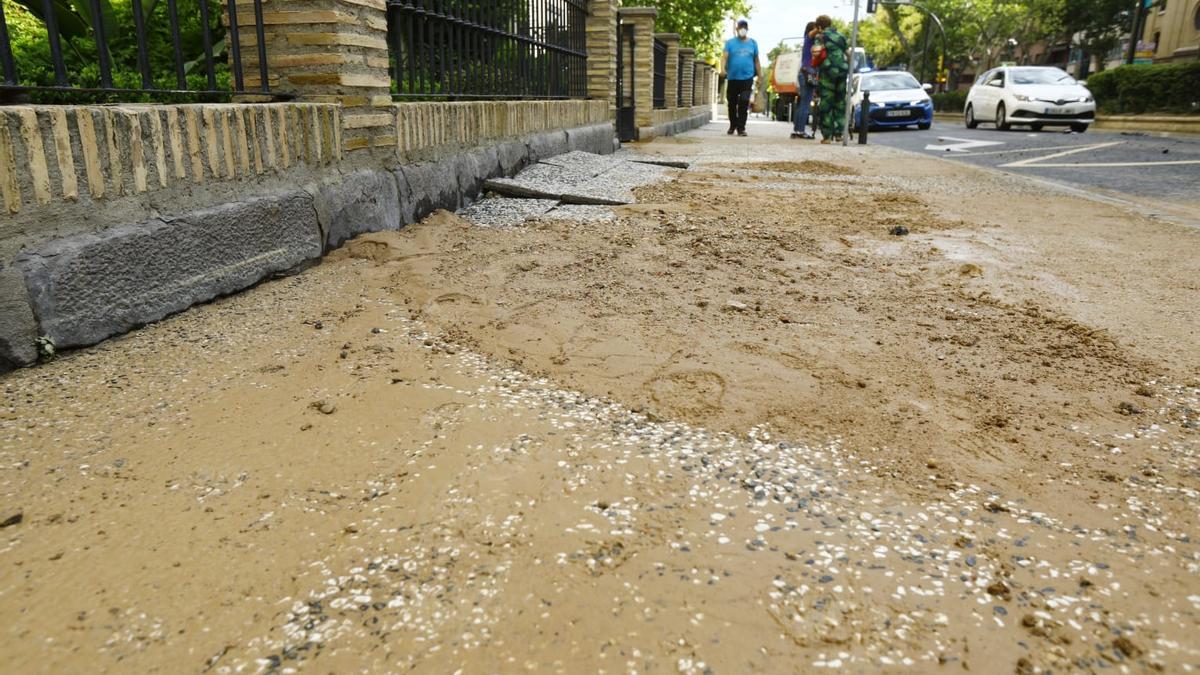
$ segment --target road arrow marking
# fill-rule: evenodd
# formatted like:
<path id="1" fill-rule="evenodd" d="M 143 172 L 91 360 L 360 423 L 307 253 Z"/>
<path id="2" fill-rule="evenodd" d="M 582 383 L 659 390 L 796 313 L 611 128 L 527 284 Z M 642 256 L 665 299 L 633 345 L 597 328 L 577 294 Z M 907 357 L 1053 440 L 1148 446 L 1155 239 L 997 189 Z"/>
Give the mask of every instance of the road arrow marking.
<path id="1" fill-rule="evenodd" d="M 956 138 L 952 137 L 938 137 L 938 144 L 930 144 L 925 147 L 926 150 L 946 152 L 960 152 L 967 153 L 970 149 L 1005 144 L 1001 141 L 986 141 Z M 956 143 L 949 145 L 943 145 L 948 141 L 955 141 Z"/>
<path id="2" fill-rule="evenodd" d="M 1091 150 L 1095 150 L 1120 145 L 1122 141 L 1087 145 L 1041 157 L 1037 157 L 1001 165 L 1000 168 L 1111 168 L 1200 165 L 1200 160 L 1137 161 L 1125 162 L 1079 162 L 1075 163 L 1065 162 L 1047 162 L 1047 160 L 1055 159 Z"/>
<path id="3" fill-rule="evenodd" d="M 1032 165 L 1041 165 L 1041 162 L 1075 154 L 1114 146 L 1122 144 L 1122 141 L 1086 145 L 1040 157 L 1036 157 L 1000 165 L 1000 168 L 1013 168 L 1024 167 Z M 1066 166 L 1075 166 L 1068 163 Z"/>

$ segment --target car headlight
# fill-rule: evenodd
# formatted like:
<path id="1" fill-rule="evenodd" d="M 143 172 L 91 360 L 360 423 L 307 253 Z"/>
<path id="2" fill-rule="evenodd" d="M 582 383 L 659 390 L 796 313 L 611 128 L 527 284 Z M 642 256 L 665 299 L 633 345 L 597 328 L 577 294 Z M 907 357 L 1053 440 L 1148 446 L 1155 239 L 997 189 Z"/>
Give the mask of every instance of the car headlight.
<path id="1" fill-rule="evenodd" d="M 1032 101 L 1033 99 L 1029 96 L 1017 93 L 1012 94 L 1016 100 L 1024 102 Z"/>
<path id="2" fill-rule="evenodd" d="M 1088 95 L 1089 96 L 1084 96 L 1079 98 L 1078 101 L 1081 102 L 1085 103 L 1089 103 L 1094 101 L 1094 98 L 1092 96 Z"/>
<path id="3" fill-rule="evenodd" d="M 915 106 L 923 106 L 927 105 L 932 102 L 928 99 L 921 99 L 919 100 L 914 100 L 910 102 L 910 105 Z"/>

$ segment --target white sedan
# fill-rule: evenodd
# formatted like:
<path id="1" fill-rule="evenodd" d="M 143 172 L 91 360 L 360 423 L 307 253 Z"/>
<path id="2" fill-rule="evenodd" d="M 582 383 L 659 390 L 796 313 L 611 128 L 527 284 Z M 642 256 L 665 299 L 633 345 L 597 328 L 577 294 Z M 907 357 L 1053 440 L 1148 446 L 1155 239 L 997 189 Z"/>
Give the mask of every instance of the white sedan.
<path id="1" fill-rule="evenodd" d="M 979 77 L 967 96 L 964 112 L 965 123 L 968 128 L 974 128 L 982 122 L 992 122 L 998 130 L 1007 130 L 1013 125 L 1029 125 L 1035 132 L 1046 126 L 1069 126 L 1073 131 L 1083 133 L 1094 120 L 1096 104 L 1090 91 L 1061 69 L 1053 67 L 1031 66 L 1010 66 L 989 70 Z"/>

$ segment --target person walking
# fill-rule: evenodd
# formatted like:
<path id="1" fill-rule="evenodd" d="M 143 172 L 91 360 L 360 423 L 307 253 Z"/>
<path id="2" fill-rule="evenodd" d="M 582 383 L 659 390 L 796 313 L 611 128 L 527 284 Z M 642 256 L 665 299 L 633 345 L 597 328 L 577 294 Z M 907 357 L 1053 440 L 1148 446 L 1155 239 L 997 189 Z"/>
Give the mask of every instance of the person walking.
<path id="1" fill-rule="evenodd" d="M 794 116 L 794 130 L 790 138 L 814 139 L 814 135 L 807 133 L 807 126 L 809 119 L 814 91 L 818 80 L 816 71 L 812 66 L 812 48 L 816 33 L 816 22 L 809 22 L 805 27 L 802 51 L 802 62 L 798 78 L 799 101 Z"/>
<path id="2" fill-rule="evenodd" d="M 722 58 L 722 69 L 726 74 L 726 94 L 730 124 L 727 134 L 731 135 L 736 133 L 740 136 L 747 136 L 746 127 L 749 106 L 755 79 L 758 74 L 759 52 L 757 42 L 748 36 L 748 20 L 742 19 L 737 22 L 737 36 L 727 41 L 724 46 Z"/>
<path id="3" fill-rule="evenodd" d="M 822 14 L 816 19 L 817 34 L 812 49 L 812 65 L 818 69 L 820 93 L 819 115 L 822 138 L 821 143 L 828 144 L 834 141 L 841 141 L 845 122 L 845 107 L 847 91 L 847 76 L 849 72 L 848 49 L 846 38 L 832 26 L 831 17 Z"/>

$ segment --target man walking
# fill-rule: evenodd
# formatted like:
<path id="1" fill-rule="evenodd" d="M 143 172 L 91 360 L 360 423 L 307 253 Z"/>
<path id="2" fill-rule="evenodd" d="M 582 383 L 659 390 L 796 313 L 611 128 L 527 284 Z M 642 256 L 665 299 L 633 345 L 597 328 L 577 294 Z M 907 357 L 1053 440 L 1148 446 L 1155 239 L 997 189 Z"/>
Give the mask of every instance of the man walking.
<path id="1" fill-rule="evenodd" d="M 803 45 L 801 54 L 802 62 L 798 78 L 799 101 L 794 116 L 794 130 L 790 138 L 814 139 L 813 135 L 806 132 L 811 110 L 811 105 L 817 82 L 816 70 L 812 66 L 812 48 L 817 32 L 815 22 L 810 22 L 805 26 Z"/>
<path id="2" fill-rule="evenodd" d="M 847 42 L 845 36 L 834 28 L 830 16 L 822 15 L 816 19 L 818 33 L 812 49 L 812 65 L 819 69 L 820 102 L 819 107 L 820 125 L 822 136 L 821 144 L 828 144 L 834 141 L 841 142 L 844 129 L 847 88 L 847 77 L 849 70 Z"/>
<path id="3" fill-rule="evenodd" d="M 748 37 L 748 20 L 742 19 L 737 22 L 737 36 L 725 42 L 722 58 L 722 68 L 726 74 L 726 95 L 730 120 L 729 135 L 736 133 L 740 136 L 746 136 L 746 126 L 749 105 L 755 79 L 758 73 L 759 52 L 756 41 Z"/>

